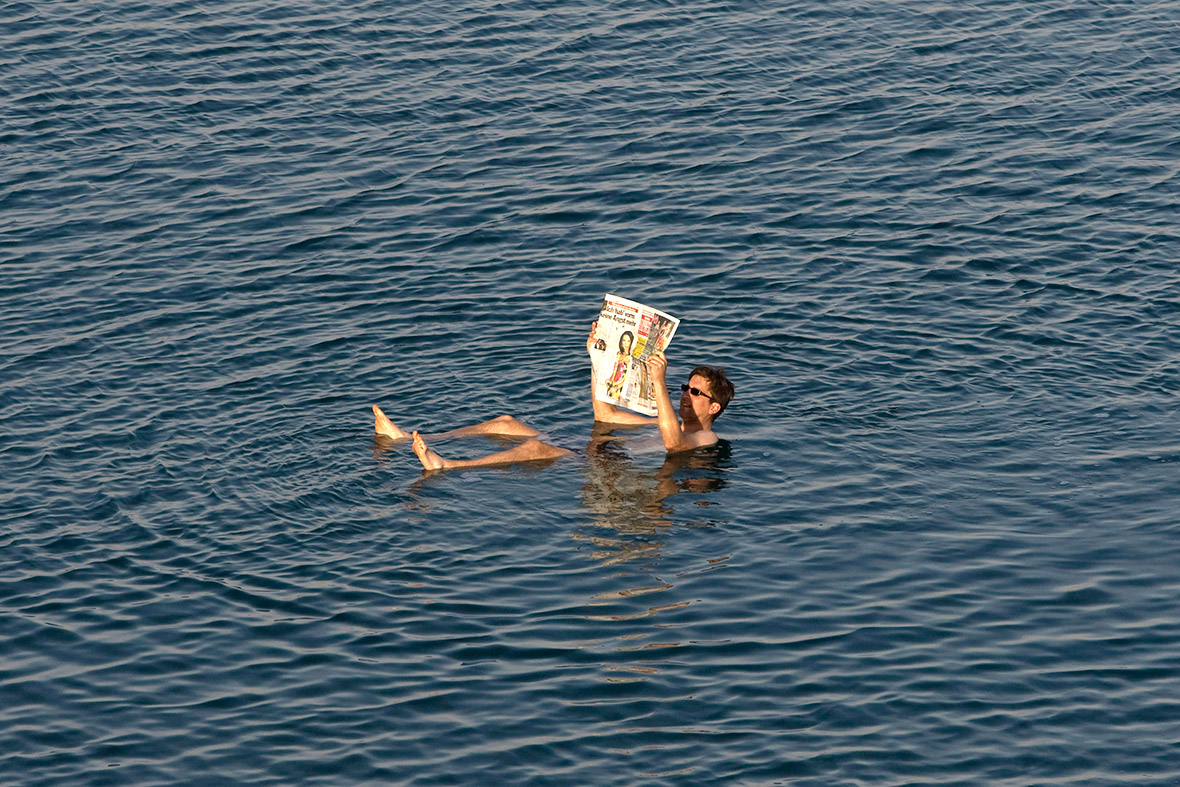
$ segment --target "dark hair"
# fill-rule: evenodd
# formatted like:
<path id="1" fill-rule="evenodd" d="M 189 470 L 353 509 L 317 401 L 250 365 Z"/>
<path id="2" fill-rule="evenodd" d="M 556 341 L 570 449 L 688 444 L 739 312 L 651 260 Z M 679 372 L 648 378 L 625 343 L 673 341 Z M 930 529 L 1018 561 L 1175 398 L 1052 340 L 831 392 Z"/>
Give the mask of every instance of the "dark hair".
<path id="1" fill-rule="evenodd" d="M 634 348 L 634 334 L 630 331 L 626 331 L 619 337 L 619 353 L 626 352 L 623 349 L 623 337 L 630 337 L 630 343 L 627 352 Z"/>
<path id="2" fill-rule="evenodd" d="M 722 414 L 733 397 L 735 392 L 733 383 L 727 378 L 724 368 L 701 365 L 693 369 L 690 376 L 701 376 L 707 380 L 712 393 L 712 399 L 722 407 L 714 417 L 714 420 Z"/>

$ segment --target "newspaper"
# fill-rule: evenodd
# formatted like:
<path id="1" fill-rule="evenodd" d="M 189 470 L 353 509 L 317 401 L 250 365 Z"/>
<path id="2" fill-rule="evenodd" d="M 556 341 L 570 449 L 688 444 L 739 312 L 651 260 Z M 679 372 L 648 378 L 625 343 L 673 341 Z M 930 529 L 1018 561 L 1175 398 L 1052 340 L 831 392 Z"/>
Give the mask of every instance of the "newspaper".
<path id="1" fill-rule="evenodd" d="M 656 350 L 666 350 L 679 324 L 680 320 L 658 310 L 608 293 L 605 297 L 594 334 L 592 361 L 595 372 L 596 388 L 594 392 L 596 399 L 651 416 L 657 415 L 657 406 L 647 368 L 647 360 Z"/>

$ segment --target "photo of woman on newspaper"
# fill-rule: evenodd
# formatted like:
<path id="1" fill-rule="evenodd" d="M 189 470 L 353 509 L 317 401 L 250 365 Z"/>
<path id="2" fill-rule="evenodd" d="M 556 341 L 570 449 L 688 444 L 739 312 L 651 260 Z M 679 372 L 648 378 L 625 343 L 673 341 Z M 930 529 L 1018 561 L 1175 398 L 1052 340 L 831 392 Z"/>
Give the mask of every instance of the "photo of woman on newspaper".
<path id="1" fill-rule="evenodd" d="M 618 353 L 613 370 L 606 382 L 607 394 L 613 397 L 619 397 L 630 362 L 631 349 L 634 341 L 634 334 L 630 331 L 626 331 L 620 336 Z"/>

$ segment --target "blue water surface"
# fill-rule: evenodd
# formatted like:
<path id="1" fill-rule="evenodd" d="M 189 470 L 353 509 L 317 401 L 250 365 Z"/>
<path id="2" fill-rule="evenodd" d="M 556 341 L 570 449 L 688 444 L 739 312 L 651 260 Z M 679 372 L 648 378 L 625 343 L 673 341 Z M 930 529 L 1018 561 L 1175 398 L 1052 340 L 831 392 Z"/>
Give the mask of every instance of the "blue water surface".
<path id="1" fill-rule="evenodd" d="M 0 781 L 6 784 L 1174 785 L 1180 783 L 1180 533 L 1178 471 L 1180 4 L 1174 0 L 992 0 L 976 3 L 457 0 L 453 2 L 0 2 L 0 643 Z M 676 383 L 697 363 L 724 364 L 738 387 L 715 448 L 675 457 L 593 445 L 585 335 L 605 291 L 646 302 L 683 320 L 668 354 Z M 426 474 L 407 445 L 374 438 L 372 403 L 406 428 L 434 432 L 510 412 L 577 454 L 550 464 Z M 443 455 L 465 458 L 512 444 L 485 438 L 436 442 Z"/>

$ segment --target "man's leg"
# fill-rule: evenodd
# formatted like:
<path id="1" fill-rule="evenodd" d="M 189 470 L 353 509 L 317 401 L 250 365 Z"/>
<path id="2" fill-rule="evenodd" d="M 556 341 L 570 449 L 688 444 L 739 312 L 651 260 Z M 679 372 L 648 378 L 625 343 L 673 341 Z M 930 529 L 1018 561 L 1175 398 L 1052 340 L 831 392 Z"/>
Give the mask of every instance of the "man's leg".
<path id="1" fill-rule="evenodd" d="M 486 435 L 514 436 L 530 438 L 535 437 L 540 433 L 509 415 L 502 415 L 481 423 L 456 429 L 433 437 L 446 438 Z"/>
<path id="2" fill-rule="evenodd" d="M 443 458 L 427 446 L 424 440 L 418 433 L 413 432 L 413 450 L 427 470 L 457 469 L 481 467 L 501 466 L 521 463 L 557 459 L 572 452 L 530 438 L 516 447 L 470 460 L 452 460 Z"/>
<path id="3" fill-rule="evenodd" d="M 491 436 L 536 437 L 539 433 L 511 416 L 503 415 L 481 423 L 430 436 L 435 439 L 487 435 Z M 385 415 L 378 406 L 372 405 L 375 416 L 375 433 L 393 439 L 408 439 L 411 435 L 398 427 Z"/>

